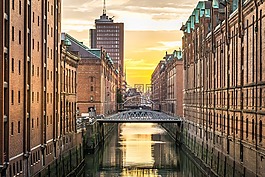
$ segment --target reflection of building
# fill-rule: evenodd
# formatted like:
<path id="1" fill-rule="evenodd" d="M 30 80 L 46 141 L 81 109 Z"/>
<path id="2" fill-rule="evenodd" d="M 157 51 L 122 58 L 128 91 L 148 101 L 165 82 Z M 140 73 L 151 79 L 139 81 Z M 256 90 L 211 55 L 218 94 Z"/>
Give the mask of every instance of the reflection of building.
<path id="1" fill-rule="evenodd" d="M 93 107 L 97 114 L 102 114 L 106 115 L 111 113 L 116 112 L 116 104 L 117 82 L 117 78 L 118 72 L 114 67 L 113 62 L 107 52 L 103 51 L 103 49 L 90 49 L 66 33 L 66 38 L 70 40 L 72 44 L 69 48 L 70 51 L 79 53 L 81 59 L 77 71 L 77 108 L 80 114 L 89 112 L 89 108 Z"/>
<path id="2" fill-rule="evenodd" d="M 186 121 L 185 126 L 185 142 L 190 149 L 219 176 L 263 176 L 265 173 L 265 163 L 264 158 L 265 150 L 264 140 L 265 130 L 264 125 L 265 99 L 264 95 L 265 91 L 264 50 L 265 42 L 264 38 L 265 22 L 264 15 L 265 3 L 259 0 L 249 1 L 244 1 L 230 0 L 226 3 L 222 3 L 214 0 L 215 1 L 200 1 L 187 22 L 182 28 L 184 33 L 183 40 L 184 76 L 184 114 Z M 245 2 L 243 6 L 239 3 Z"/>
<path id="3" fill-rule="evenodd" d="M 151 98 L 155 103 L 153 107 L 154 110 L 160 110 L 168 114 L 182 116 L 183 112 L 182 104 L 183 96 L 183 63 L 182 58 L 181 51 L 175 51 L 171 54 L 166 54 L 163 60 L 158 64 L 153 73 L 151 78 L 152 86 L 152 93 Z"/>

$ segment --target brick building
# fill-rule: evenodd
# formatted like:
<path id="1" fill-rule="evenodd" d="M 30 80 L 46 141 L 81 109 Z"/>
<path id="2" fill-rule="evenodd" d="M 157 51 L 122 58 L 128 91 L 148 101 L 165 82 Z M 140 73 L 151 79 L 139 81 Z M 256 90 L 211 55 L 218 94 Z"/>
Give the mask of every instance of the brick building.
<path id="1" fill-rule="evenodd" d="M 60 58 L 61 4 L 60 0 L 53 1 L 49 0 L 41 1 L 20 1 L 2 0 L 0 3 L 0 55 L 1 59 L 0 68 L 1 73 L 0 80 L 0 96 L 1 100 L 0 115 L 0 166 L 1 176 L 24 176 L 45 175 L 48 170 L 51 174 L 50 168 L 61 155 L 63 161 L 65 153 L 70 154 L 81 146 L 82 141 L 73 127 L 71 132 L 72 136 L 65 141 L 61 137 L 60 120 Z M 58 165 L 53 166 L 56 171 L 55 176 L 59 176 L 66 172 L 68 172 L 79 163 L 75 161 L 65 166 L 63 171 Z M 75 112 L 68 113 L 74 118 Z"/>
<path id="2" fill-rule="evenodd" d="M 154 102 L 153 107 L 152 109 L 155 110 L 161 110 L 161 79 L 160 74 L 161 68 L 164 64 L 165 61 L 163 60 L 161 60 L 156 67 L 151 76 L 151 83 L 152 87 L 151 100 Z"/>
<path id="3" fill-rule="evenodd" d="M 66 38 L 71 42 L 71 47 L 70 45 L 68 49 L 73 52 L 78 53 L 81 59 L 79 62 L 77 73 L 77 109 L 80 115 L 83 113 L 88 113 L 92 109 L 96 111 L 96 114 L 100 114 L 107 115 L 113 113 L 117 111 L 117 102 L 118 72 L 115 68 L 112 60 L 108 53 L 102 49 L 90 49 L 69 35 L 65 34 Z"/>
<path id="4" fill-rule="evenodd" d="M 154 103 L 153 108 L 155 110 L 159 110 L 171 115 L 176 116 L 181 116 L 182 118 L 183 112 L 183 63 L 181 51 L 174 50 L 172 54 L 166 54 L 164 58 L 159 63 L 152 74 L 151 79 L 152 89 L 152 93 L 151 98 Z"/>
<path id="5" fill-rule="evenodd" d="M 221 176 L 261 176 L 265 173 L 264 150 L 264 135 L 265 131 L 264 124 L 264 74 L 264 49 L 265 43 L 263 39 L 265 22 L 264 17 L 265 4 L 260 0 L 232 1 L 225 3 L 216 0 L 214 1 L 200 1 L 186 23 L 182 28 L 184 33 L 183 40 L 184 80 L 184 116 L 185 120 L 184 133 L 184 142 L 191 151 L 217 174 Z"/>

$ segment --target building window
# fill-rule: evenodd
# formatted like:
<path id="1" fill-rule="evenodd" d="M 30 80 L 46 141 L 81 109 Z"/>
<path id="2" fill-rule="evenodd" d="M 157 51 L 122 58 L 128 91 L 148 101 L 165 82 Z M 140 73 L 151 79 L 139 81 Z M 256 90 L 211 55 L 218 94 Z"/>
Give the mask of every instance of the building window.
<path id="1" fill-rule="evenodd" d="M 21 31 L 19 29 L 19 44 L 21 44 Z"/>
<path id="2" fill-rule="evenodd" d="M 94 89 L 92 85 L 91 87 L 91 91 L 95 90 Z"/>
<path id="3" fill-rule="evenodd" d="M 11 124 L 11 135 L 14 135 L 14 126 L 12 121 Z"/>
<path id="4" fill-rule="evenodd" d="M 32 128 L 34 128 L 34 119 L 32 117 Z"/>
<path id="5" fill-rule="evenodd" d="M 19 13 L 21 16 L 21 13 L 22 9 L 21 11 L 22 7 L 21 0 L 19 2 Z"/>
<path id="6" fill-rule="evenodd" d="M 12 26 L 12 41 L 14 41 L 14 26 Z"/>
<path id="7" fill-rule="evenodd" d="M 18 121 L 18 133 L 20 133 L 20 121 Z"/>
<path id="8" fill-rule="evenodd" d="M 255 129 L 254 123 L 254 119 L 252 119 L 252 140 L 254 140 L 254 127 Z"/>
<path id="9" fill-rule="evenodd" d="M 20 160 L 20 172 L 22 172 L 22 160 Z"/>
<path id="10" fill-rule="evenodd" d="M 39 92 L 37 92 L 37 104 L 39 101 Z"/>
<path id="11" fill-rule="evenodd" d="M 90 101 L 93 101 L 93 96 L 90 96 Z"/>
<path id="12" fill-rule="evenodd" d="M 262 120 L 260 120 L 259 123 L 259 142 L 263 141 L 262 140 Z"/>
<path id="13" fill-rule="evenodd" d="M 53 28 L 51 26 L 51 37 L 53 37 Z"/>
<path id="14" fill-rule="evenodd" d="M 19 72 L 19 76 L 21 73 L 21 61 L 19 59 L 19 64 L 18 68 Z"/>
<path id="15" fill-rule="evenodd" d="M 34 65 L 32 65 L 32 76 L 34 76 Z"/>
<path id="16" fill-rule="evenodd" d="M 238 117 L 236 117 L 236 131 L 235 129 L 237 135 L 238 133 Z"/>
<path id="17" fill-rule="evenodd" d="M 47 32 L 49 36 L 49 25 L 48 23 Z"/>
<path id="18" fill-rule="evenodd" d="M 39 78 L 39 67 L 37 67 L 37 75 Z"/>
<path id="19" fill-rule="evenodd" d="M 19 172 L 19 165 L 17 160 L 16 164 L 17 170 L 17 175 Z"/>
<path id="20" fill-rule="evenodd" d="M 35 18 L 35 13 L 33 11 L 33 15 L 32 20 L 34 24 Z"/>
<path id="21" fill-rule="evenodd" d="M 248 117 L 246 120 L 246 138 L 248 138 Z"/>
<path id="22" fill-rule="evenodd" d="M 13 173 L 15 176 L 16 172 L 15 167 L 15 163 L 13 163 Z"/>
<path id="23" fill-rule="evenodd" d="M 32 39 L 32 48 L 34 51 L 34 39 Z"/>
<path id="24" fill-rule="evenodd" d="M 18 103 L 20 103 L 20 91 L 18 91 Z"/>
<path id="25" fill-rule="evenodd" d="M 12 90 L 11 93 L 11 104 L 14 104 L 14 90 Z"/>
<path id="26" fill-rule="evenodd" d="M 39 53 L 39 41 L 37 44 L 37 50 Z"/>
<path id="27" fill-rule="evenodd" d="M 38 25 L 39 27 L 39 23 L 40 19 L 38 15 L 38 17 Z"/>
<path id="28" fill-rule="evenodd" d="M 93 82 L 93 77 L 91 77 L 91 82 Z"/>
<path id="29" fill-rule="evenodd" d="M 34 103 L 34 92 L 32 92 L 32 103 Z"/>
<path id="30" fill-rule="evenodd" d="M 51 5 L 51 15 L 53 15 L 53 5 Z"/>
<path id="31" fill-rule="evenodd" d="M 14 0 L 12 0 L 12 8 L 14 11 L 15 7 L 14 9 L 15 4 L 14 6 Z"/>
<path id="32" fill-rule="evenodd" d="M 37 118 L 37 129 L 39 125 L 39 118 Z"/>
<path id="33" fill-rule="evenodd" d="M 12 73 L 14 73 L 14 59 L 13 57 L 11 62 L 13 63 L 11 63 Z"/>

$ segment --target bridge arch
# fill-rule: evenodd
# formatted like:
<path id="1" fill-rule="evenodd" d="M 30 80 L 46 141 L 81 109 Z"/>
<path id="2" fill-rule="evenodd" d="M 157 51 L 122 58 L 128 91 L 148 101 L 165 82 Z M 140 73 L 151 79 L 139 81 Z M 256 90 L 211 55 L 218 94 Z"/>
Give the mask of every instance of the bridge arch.
<path id="1" fill-rule="evenodd" d="M 140 109 L 133 109 L 135 110 L 131 110 L 120 112 L 115 114 L 101 119 L 97 119 L 98 122 L 105 123 L 142 123 L 146 122 L 153 123 L 180 123 L 182 122 L 182 118 L 180 117 L 174 117 L 161 112 L 154 111 L 150 110 Z"/>

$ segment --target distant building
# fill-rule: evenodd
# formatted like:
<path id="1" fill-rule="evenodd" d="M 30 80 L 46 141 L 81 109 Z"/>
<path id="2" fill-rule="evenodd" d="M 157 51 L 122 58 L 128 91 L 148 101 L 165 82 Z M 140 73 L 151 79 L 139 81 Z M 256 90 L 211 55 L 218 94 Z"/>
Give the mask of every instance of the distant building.
<path id="1" fill-rule="evenodd" d="M 151 98 L 153 102 L 153 109 L 162 111 L 168 114 L 175 116 L 183 116 L 183 63 L 181 51 L 174 50 L 172 54 L 166 54 L 163 59 L 159 63 L 152 74 L 151 78 L 152 90 Z"/>
<path id="2" fill-rule="evenodd" d="M 117 111 L 117 92 L 118 76 L 118 72 L 115 68 L 112 60 L 108 53 L 102 49 L 91 49 L 86 46 L 85 45 L 68 34 L 65 34 L 66 38 L 71 42 L 71 47 L 70 45 L 68 49 L 72 52 L 78 53 L 81 59 L 78 66 L 77 73 L 77 111 L 80 115 L 83 113 L 87 113 L 92 111 L 96 113 L 97 115 L 102 114 L 106 115 L 111 114 Z"/>
<path id="3" fill-rule="evenodd" d="M 103 13 L 100 17 L 100 18 L 95 20 L 95 29 L 91 29 L 90 32 L 90 40 L 91 48 L 95 48 L 95 46 L 99 49 L 102 47 L 109 55 L 113 61 L 115 67 L 118 69 L 119 73 L 119 88 L 123 87 L 122 86 L 122 83 L 124 79 L 124 23 L 115 23 L 112 16 L 112 18 L 109 18 L 106 14 L 106 9 L 104 6 Z"/>
<path id="4" fill-rule="evenodd" d="M 90 29 L 89 32 L 90 39 L 89 40 L 90 46 L 92 49 L 97 48 L 97 37 L 96 33 L 97 35 L 96 29 Z"/>

